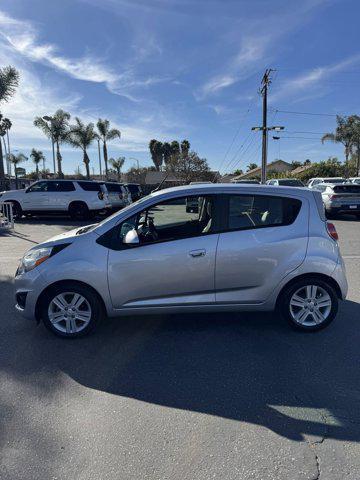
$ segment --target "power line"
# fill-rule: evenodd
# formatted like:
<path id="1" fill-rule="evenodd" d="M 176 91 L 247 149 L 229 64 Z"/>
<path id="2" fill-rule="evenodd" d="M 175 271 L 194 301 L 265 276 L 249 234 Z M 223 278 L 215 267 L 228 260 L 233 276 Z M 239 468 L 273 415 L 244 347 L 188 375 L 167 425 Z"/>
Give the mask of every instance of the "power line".
<path id="1" fill-rule="evenodd" d="M 324 113 L 306 112 L 290 111 L 275 109 L 276 113 L 281 113 L 290 114 L 301 115 L 320 116 L 328 116 L 335 117 L 339 115 L 339 113 L 336 114 Z"/>
<path id="2" fill-rule="evenodd" d="M 291 136 L 281 136 L 280 139 L 302 139 L 315 140 L 319 140 L 316 137 L 307 137 Z M 320 141 L 321 139 L 319 138 Z"/>
<path id="3" fill-rule="evenodd" d="M 327 133 L 325 132 L 318 132 L 302 131 L 292 131 L 286 130 L 286 133 L 297 134 L 309 134 L 320 135 L 324 135 Z"/>

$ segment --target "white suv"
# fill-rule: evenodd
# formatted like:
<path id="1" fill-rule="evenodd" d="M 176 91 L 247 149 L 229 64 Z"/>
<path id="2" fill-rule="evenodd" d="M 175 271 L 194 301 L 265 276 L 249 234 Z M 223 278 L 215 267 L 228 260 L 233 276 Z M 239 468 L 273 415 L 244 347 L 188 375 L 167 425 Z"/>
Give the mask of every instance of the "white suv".
<path id="1" fill-rule="evenodd" d="M 20 218 L 23 214 L 36 213 L 68 213 L 72 218 L 83 219 L 89 218 L 91 213 L 103 211 L 111 207 L 108 197 L 108 193 L 105 186 L 93 181 L 73 180 L 41 180 L 34 183 L 28 188 L 20 190 L 5 191 L 0 193 L 0 201 L 12 203 L 15 218 Z"/>

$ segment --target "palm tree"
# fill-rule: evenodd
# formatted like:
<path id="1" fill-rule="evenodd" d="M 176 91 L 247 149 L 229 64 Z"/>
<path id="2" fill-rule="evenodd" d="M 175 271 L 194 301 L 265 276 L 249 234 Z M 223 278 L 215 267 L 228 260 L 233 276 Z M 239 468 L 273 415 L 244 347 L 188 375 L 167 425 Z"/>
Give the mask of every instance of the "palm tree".
<path id="1" fill-rule="evenodd" d="M 117 176 L 118 182 L 120 182 L 121 174 L 121 169 L 123 166 L 125 161 L 125 157 L 119 157 L 116 159 L 111 158 L 110 157 L 109 162 L 116 171 L 117 172 Z"/>
<path id="2" fill-rule="evenodd" d="M 105 173 L 106 179 L 108 176 L 108 159 L 107 146 L 107 142 L 116 138 L 121 138 L 121 134 L 120 130 L 113 128 L 111 130 L 109 120 L 100 118 L 97 123 L 98 135 L 103 143 L 103 152 L 105 167 Z"/>
<path id="3" fill-rule="evenodd" d="M 3 101 L 7 102 L 14 94 L 19 84 L 19 73 L 15 68 L 11 66 L 6 66 L 8 67 L 0 68 L 0 102 Z"/>
<path id="4" fill-rule="evenodd" d="M 349 156 L 351 153 L 354 140 L 353 135 L 353 131 L 347 117 L 338 115 L 336 118 L 337 126 L 334 133 L 327 133 L 321 138 L 322 144 L 326 141 L 331 141 L 336 143 L 340 143 L 344 145 L 345 163 L 345 170 L 347 173 L 348 169 Z"/>
<path id="5" fill-rule="evenodd" d="M 153 162 L 157 171 L 160 171 L 160 168 L 163 162 L 163 143 L 155 139 L 152 139 L 149 143 L 149 148 L 152 159 Z"/>
<path id="6" fill-rule="evenodd" d="M 17 155 L 11 154 L 10 154 L 9 158 L 10 162 L 14 165 L 15 175 L 16 185 L 16 189 L 18 189 L 18 178 L 17 165 L 27 160 L 28 158 L 22 153 L 18 153 Z"/>
<path id="7" fill-rule="evenodd" d="M 12 122 L 7 118 L 3 118 L 3 125 L 6 133 L 7 141 L 7 155 L 10 155 L 10 149 L 9 134 L 9 130 L 10 130 L 12 126 Z M 5 151 L 6 149 L 5 143 L 5 139 L 4 137 L 4 141 Z M 11 169 L 9 172 L 10 176 L 11 174 Z"/>
<path id="8" fill-rule="evenodd" d="M 98 136 L 94 130 L 94 124 L 90 123 L 86 125 L 77 117 L 75 117 L 76 124 L 70 126 L 69 135 L 67 136 L 67 140 L 70 144 L 76 148 L 80 148 L 83 152 L 83 161 L 85 165 L 86 169 L 86 175 L 87 179 L 90 179 L 90 171 L 89 166 L 90 160 L 87 153 L 87 149 L 91 144 Z"/>
<path id="9" fill-rule="evenodd" d="M 34 125 L 42 130 L 47 137 L 51 139 L 56 146 L 56 152 L 58 172 L 58 177 L 63 179 L 62 164 L 62 157 L 60 151 L 60 144 L 66 141 L 69 133 L 69 122 L 71 115 L 67 112 L 61 109 L 58 109 L 53 116 L 49 117 L 50 121 L 46 121 L 43 117 L 36 117 L 34 121 Z"/>
<path id="10" fill-rule="evenodd" d="M 190 142 L 186 139 L 182 141 L 180 147 L 181 145 L 181 152 L 183 157 L 187 157 L 189 153 L 190 147 Z"/>
<path id="11" fill-rule="evenodd" d="M 30 156 L 35 164 L 36 166 L 36 175 L 38 180 L 39 178 L 39 164 L 42 160 L 43 162 L 45 161 L 45 157 L 42 151 L 38 150 L 37 150 L 33 148 L 31 151 Z"/>
<path id="12" fill-rule="evenodd" d="M 15 68 L 11 66 L 0 68 L 0 102 L 3 101 L 7 102 L 14 94 L 19 83 L 19 73 Z M 5 178 L 5 173 L 3 159 L 3 154 L 1 142 L 0 138 L 0 180 Z M 2 120 L 0 130 L 1 128 L 1 136 L 4 136 L 6 132 L 6 127 Z M 0 119 L 1 121 L 2 117 L 1 115 Z"/>

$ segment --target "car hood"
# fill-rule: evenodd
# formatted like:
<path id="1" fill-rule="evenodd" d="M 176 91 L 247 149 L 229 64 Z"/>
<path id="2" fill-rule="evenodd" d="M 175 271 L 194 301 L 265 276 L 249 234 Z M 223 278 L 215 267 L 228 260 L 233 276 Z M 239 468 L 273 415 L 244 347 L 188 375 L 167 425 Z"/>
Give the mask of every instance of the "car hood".
<path id="1" fill-rule="evenodd" d="M 72 243 L 82 238 L 88 234 L 93 233 L 93 229 L 98 225 L 96 224 L 79 227 L 52 237 L 41 243 L 41 246 L 52 246 L 64 243 Z"/>

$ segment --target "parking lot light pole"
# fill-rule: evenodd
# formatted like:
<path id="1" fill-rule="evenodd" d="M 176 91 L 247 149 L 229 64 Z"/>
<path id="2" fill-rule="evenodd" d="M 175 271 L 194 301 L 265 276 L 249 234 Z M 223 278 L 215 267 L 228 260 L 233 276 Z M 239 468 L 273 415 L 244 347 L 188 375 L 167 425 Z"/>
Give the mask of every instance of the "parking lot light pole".
<path id="1" fill-rule="evenodd" d="M 52 143 L 52 149 L 53 161 L 54 177 L 56 174 L 56 169 L 55 154 L 54 141 L 52 125 L 53 117 L 47 116 L 42 116 L 43 120 L 50 122 L 51 139 Z"/>
<path id="2" fill-rule="evenodd" d="M 100 140 L 101 139 L 97 138 L 98 148 L 99 167 L 100 179 L 102 179 L 102 172 L 101 157 Z"/>

